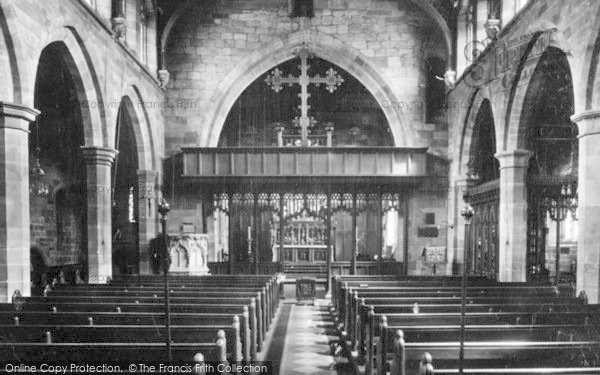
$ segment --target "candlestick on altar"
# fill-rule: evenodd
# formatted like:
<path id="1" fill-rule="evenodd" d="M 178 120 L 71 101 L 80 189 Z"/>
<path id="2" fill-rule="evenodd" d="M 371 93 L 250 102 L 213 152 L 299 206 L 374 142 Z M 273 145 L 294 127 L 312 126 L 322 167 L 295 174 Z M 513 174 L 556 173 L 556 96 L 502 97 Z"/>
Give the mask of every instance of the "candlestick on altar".
<path id="1" fill-rule="evenodd" d="M 248 255 L 251 256 L 252 252 L 252 239 L 251 230 L 252 230 L 251 226 L 248 226 L 248 236 L 247 240 L 248 244 Z"/>

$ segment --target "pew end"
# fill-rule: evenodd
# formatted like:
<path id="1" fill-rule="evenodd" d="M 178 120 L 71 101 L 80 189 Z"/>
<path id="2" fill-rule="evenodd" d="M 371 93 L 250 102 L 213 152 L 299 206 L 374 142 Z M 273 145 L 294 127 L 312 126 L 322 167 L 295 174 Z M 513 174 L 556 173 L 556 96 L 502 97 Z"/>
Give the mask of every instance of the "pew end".
<path id="1" fill-rule="evenodd" d="M 192 373 L 198 375 L 206 375 L 205 360 L 205 356 L 201 353 L 199 352 L 194 355 L 193 360 L 194 367 L 193 368 Z"/>

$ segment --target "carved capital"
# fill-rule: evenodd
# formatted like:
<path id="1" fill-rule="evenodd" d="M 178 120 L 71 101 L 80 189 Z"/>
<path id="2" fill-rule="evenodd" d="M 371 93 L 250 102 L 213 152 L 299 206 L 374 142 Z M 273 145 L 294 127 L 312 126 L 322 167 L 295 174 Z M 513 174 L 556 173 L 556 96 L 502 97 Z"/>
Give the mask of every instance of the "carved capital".
<path id="1" fill-rule="evenodd" d="M 119 151 L 109 148 L 105 147 L 89 146 L 82 146 L 81 148 L 84 159 L 87 165 L 101 165 L 112 166 Z"/>
<path id="2" fill-rule="evenodd" d="M 578 128 L 578 137 L 580 138 L 591 135 L 600 134 L 600 110 L 591 110 L 587 111 L 573 115 L 570 119 L 572 122 L 577 124 Z"/>
<path id="3" fill-rule="evenodd" d="M 495 154 L 496 160 L 497 158 L 500 164 L 500 169 L 509 168 L 527 168 L 528 166 L 529 160 L 533 154 L 530 150 L 518 149 L 517 150 L 507 151 L 503 151 Z"/>
<path id="4" fill-rule="evenodd" d="M 23 131 L 29 133 L 29 123 L 34 121 L 40 113 L 38 110 L 15 103 L 4 102 L 0 102 L 0 128 L 11 128 Z M 12 118 L 25 120 L 19 124 L 19 123 L 15 121 L 7 122 L 4 118 Z"/>

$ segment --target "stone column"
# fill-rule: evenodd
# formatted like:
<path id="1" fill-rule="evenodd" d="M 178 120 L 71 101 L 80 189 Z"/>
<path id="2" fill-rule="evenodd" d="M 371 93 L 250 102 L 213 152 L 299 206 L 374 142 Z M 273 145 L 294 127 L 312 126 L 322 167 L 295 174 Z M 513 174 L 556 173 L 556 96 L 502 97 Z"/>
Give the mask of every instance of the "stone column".
<path id="1" fill-rule="evenodd" d="M 139 264 L 139 273 L 145 275 L 152 274 L 150 243 L 157 235 L 157 226 L 156 185 L 157 172 L 149 170 L 138 170 L 138 195 L 139 199 L 138 204 L 138 222 Z"/>
<path id="2" fill-rule="evenodd" d="M 88 282 L 102 284 L 107 283 L 112 275 L 112 183 L 111 168 L 117 154 L 116 150 L 110 148 L 91 146 L 83 146 L 82 150 L 86 165 L 87 222 L 88 274 Z"/>
<path id="3" fill-rule="evenodd" d="M 526 180 L 528 165 L 532 151 L 518 149 L 511 151 L 503 151 L 494 156 L 499 160 L 500 166 L 499 237 L 499 269 L 498 280 L 504 282 L 521 282 L 526 281 L 527 243 L 527 209 L 528 205 Z"/>
<path id="4" fill-rule="evenodd" d="M 24 295 L 30 295 L 30 213 L 29 190 L 29 154 L 28 147 L 29 123 L 34 121 L 39 112 L 33 109 L 12 103 L 0 102 L 0 302 L 9 302 L 14 291 L 18 289 Z"/>
<path id="5" fill-rule="evenodd" d="M 576 281 L 577 293 L 584 291 L 587 295 L 590 303 L 598 303 L 600 299 L 600 175 L 600 161 L 600 110 L 594 110 L 578 114 L 571 117 L 571 121 L 578 125 L 579 135 L 578 188 L 578 215 L 579 235 L 577 245 L 577 273 Z"/>

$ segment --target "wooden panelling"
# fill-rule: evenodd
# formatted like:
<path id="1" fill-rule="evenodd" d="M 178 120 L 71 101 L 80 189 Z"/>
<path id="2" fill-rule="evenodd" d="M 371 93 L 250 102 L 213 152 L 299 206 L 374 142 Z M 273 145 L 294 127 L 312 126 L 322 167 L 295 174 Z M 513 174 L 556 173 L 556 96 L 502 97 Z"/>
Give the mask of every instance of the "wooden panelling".
<path id="1" fill-rule="evenodd" d="M 292 149 L 288 148 L 278 149 L 220 148 L 216 149 L 206 148 L 185 148 L 183 155 L 184 176 L 191 177 L 282 176 L 358 176 L 426 176 L 426 149 L 419 149 L 381 148 L 377 149 L 363 148 L 334 148 Z"/>

